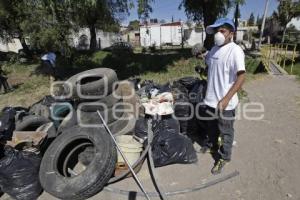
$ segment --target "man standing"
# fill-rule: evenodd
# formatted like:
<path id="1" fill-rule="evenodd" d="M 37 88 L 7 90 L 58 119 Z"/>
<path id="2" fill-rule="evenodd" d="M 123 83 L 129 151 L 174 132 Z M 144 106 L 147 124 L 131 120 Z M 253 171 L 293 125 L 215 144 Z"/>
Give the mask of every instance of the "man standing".
<path id="1" fill-rule="evenodd" d="M 205 145 L 212 150 L 211 151 L 215 153 L 215 164 L 211 171 L 214 174 L 222 173 L 221 172 L 226 163 L 230 161 L 231 159 L 232 146 L 234 137 L 234 127 L 233 129 L 235 114 L 235 110 L 238 104 L 238 99 L 237 92 L 241 87 L 245 79 L 245 62 L 244 60 L 245 56 L 243 50 L 236 44 L 232 40 L 236 29 L 232 20 L 226 18 L 222 18 L 206 28 L 207 34 L 214 34 L 215 45 L 209 52 L 206 57 L 205 61 L 208 68 L 207 89 L 206 96 L 204 101 L 205 107 L 205 114 L 207 125 L 207 131 L 209 142 Z"/>

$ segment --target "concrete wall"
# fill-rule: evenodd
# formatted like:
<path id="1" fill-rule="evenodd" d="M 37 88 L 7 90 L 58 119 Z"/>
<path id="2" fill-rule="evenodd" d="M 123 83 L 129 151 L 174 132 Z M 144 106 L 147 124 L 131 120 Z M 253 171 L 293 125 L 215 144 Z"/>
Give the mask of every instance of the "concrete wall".
<path id="1" fill-rule="evenodd" d="M 153 25 L 146 27 L 145 26 L 141 27 L 140 28 L 140 40 L 141 46 L 146 47 L 153 46 L 151 45 L 160 46 L 161 44 L 161 35 L 160 26 L 159 24 L 157 25 Z"/>
<path id="2" fill-rule="evenodd" d="M 72 39 L 72 43 L 71 45 L 78 49 L 89 49 L 90 39 L 90 33 L 88 28 L 81 28 L 78 33 L 73 33 L 71 37 Z M 99 29 L 96 33 L 97 43 L 99 49 L 103 49 L 104 48 L 109 47 L 114 43 L 118 41 L 122 40 L 120 35 L 115 33 L 104 32 L 100 30 Z M 82 39 L 86 40 L 83 38 L 85 38 L 88 40 L 84 43 Z M 85 45 L 81 45 L 84 44 L 85 43 Z"/>
<path id="3" fill-rule="evenodd" d="M 146 27 L 147 26 L 140 27 L 140 34 L 141 46 L 148 47 L 153 45 L 158 46 L 165 45 L 163 44 L 180 45 L 181 43 L 181 26 L 160 26 L 158 23 L 157 25 L 153 25 Z"/>
<path id="4" fill-rule="evenodd" d="M 140 40 L 141 46 L 145 47 L 149 47 L 151 43 L 150 42 L 150 31 L 147 32 L 147 28 L 145 27 L 140 27 L 140 37 L 141 35 Z"/>
<path id="5" fill-rule="evenodd" d="M 193 46 L 198 43 L 202 44 L 204 41 L 206 36 L 205 32 L 197 32 L 193 29 L 191 32 L 190 36 L 187 40 L 186 42 L 188 46 Z"/>

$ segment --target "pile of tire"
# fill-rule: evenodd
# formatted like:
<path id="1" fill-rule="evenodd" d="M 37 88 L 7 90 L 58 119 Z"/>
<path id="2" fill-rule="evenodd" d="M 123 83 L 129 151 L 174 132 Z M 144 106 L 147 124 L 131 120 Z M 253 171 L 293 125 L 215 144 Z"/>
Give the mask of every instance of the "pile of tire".
<path id="1" fill-rule="evenodd" d="M 60 101 L 50 109 L 53 116 L 53 110 L 63 110 L 69 105 L 69 112 L 63 114 L 64 118 L 60 120 L 54 139 L 44 153 L 41 164 L 39 176 L 41 184 L 45 191 L 60 199 L 86 199 L 98 193 L 108 182 L 114 173 L 117 157 L 116 149 L 107 131 L 103 126 L 102 122 L 98 114 L 99 111 L 113 134 L 120 135 L 130 133 L 134 128 L 136 119 L 133 116 L 124 111 L 124 107 L 121 89 L 118 84 L 118 80 L 116 72 L 107 68 L 98 68 L 79 73 L 71 77 L 63 84 L 64 88 L 64 95 L 59 97 Z M 72 101 L 63 101 L 60 99 L 72 99 Z"/>

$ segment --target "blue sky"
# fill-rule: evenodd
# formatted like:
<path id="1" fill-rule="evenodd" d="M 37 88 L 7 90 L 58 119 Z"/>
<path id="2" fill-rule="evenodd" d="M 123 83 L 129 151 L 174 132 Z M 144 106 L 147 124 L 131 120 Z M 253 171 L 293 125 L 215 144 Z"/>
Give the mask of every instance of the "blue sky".
<path id="1" fill-rule="evenodd" d="M 181 1 L 182 0 L 155 0 L 155 1 L 152 6 L 153 8 L 153 13 L 151 13 L 150 17 L 153 18 L 158 18 L 159 20 L 163 19 L 167 21 L 171 21 L 172 17 L 173 16 L 174 16 L 174 20 L 178 20 L 180 19 L 185 21 L 187 19 L 184 10 L 178 10 L 178 7 Z M 255 19 L 259 13 L 260 16 L 264 15 L 263 14 L 266 0 L 246 0 L 246 4 L 241 7 L 241 18 L 244 19 L 248 19 L 252 11 L 254 13 Z M 124 25 L 128 24 L 129 21 L 133 20 L 138 19 L 137 12 L 137 8 L 133 8 L 130 12 L 130 16 L 125 20 L 123 22 Z M 270 0 L 268 12 L 268 16 L 272 14 L 275 9 L 276 11 L 278 4 L 278 0 Z M 232 10 L 228 13 L 228 17 L 233 18 L 233 10 Z"/>

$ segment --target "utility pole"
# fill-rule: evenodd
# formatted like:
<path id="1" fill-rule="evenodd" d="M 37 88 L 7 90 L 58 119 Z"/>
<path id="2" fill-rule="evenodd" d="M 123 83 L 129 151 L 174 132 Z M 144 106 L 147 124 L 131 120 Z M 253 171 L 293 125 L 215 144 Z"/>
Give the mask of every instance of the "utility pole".
<path id="1" fill-rule="evenodd" d="M 267 13 L 269 2 L 269 0 L 266 0 L 265 8 L 264 13 L 262 24 L 260 32 L 260 36 L 259 40 L 258 49 L 260 49 L 263 35 L 265 23 Z"/>

